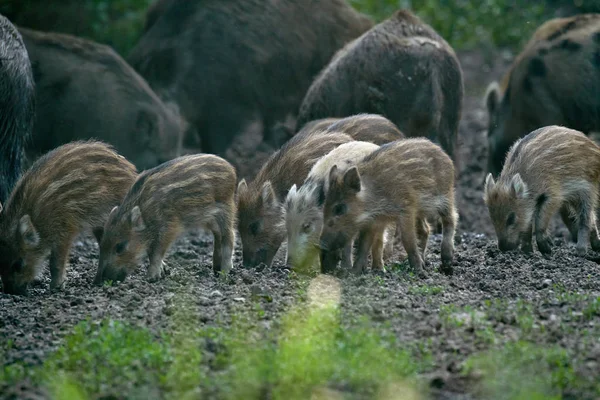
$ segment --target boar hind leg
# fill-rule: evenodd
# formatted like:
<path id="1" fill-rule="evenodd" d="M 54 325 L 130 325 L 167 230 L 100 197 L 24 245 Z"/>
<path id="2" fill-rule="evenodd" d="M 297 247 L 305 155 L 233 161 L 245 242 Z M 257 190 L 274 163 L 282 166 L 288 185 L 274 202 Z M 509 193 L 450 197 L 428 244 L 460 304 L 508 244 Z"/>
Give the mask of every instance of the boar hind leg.
<path id="1" fill-rule="evenodd" d="M 51 276 L 50 289 L 53 290 L 57 290 L 63 287 L 65 280 L 65 276 L 66 264 L 69 252 L 71 246 L 72 240 L 67 240 L 64 245 L 55 248 L 51 250 L 49 262 L 49 267 Z"/>
<path id="2" fill-rule="evenodd" d="M 536 201 L 537 205 L 535 213 L 535 235 L 538 248 L 541 253 L 545 255 L 550 255 L 552 252 L 552 244 L 551 240 L 548 236 L 548 229 L 552 216 L 556 214 L 560 210 L 562 202 L 560 198 L 555 198 L 542 194 Z"/>
<path id="3" fill-rule="evenodd" d="M 402 215 L 399 220 L 402 242 L 408 256 L 409 264 L 414 271 L 419 277 L 424 278 L 427 276 L 424 269 L 424 261 L 419 251 L 416 230 L 416 216 L 412 213 L 407 212 L 406 214 Z"/>
<path id="4" fill-rule="evenodd" d="M 569 203 L 565 203 L 560 210 L 560 215 L 563 222 L 568 229 L 570 234 L 571 240 L 577 243 L 579 222 L 575 211 Z"/>
<path id="5" fill-rule="evenodd" d="M 427 218 L 418 218 L 416 226 L 416 232 L 418 241 L 418 245 L 422 255 L 423 260 L 425 260 L 427 245 L 430 232 L 430 227 L 426 219 Z"/>
<path id="6" fill-rule="evenodd" d="M 375 230 L 371 228 L 366 228 L 360 231 L 358 238 L 358 248 L 352 271 L 355 274 L 359 274 L 363 272 L 366 268 L 368 263 L 368 257 L 374 242 L 375 238 Z"/>

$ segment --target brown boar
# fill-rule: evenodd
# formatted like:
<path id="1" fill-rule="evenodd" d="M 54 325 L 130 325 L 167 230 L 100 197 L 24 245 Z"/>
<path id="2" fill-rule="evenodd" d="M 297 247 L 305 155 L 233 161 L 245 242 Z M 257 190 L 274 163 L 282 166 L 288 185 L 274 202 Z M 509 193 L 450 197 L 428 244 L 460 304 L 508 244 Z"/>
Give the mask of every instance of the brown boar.
<path id="1" fill-rule="evenodd" d="M 286 196 L 285 205 L 285 220 L 287 236 L 287 263 L 292 265 L 294 269 L 306 270 L 312 266 L 319 265 L 319 243 L 323 222 L 323 204 L 329 185 L 329 172 L 332 166 L 337 164 L 342 172 L 351 167 L 368 155 L 380 147 L 376 144 L 368 142 L 354 141 L 340 145 L 324 156 L 315 163 L 304 182 L 299 188 L 294 184 Z M 341 258 L 343 268 L 350 269 L 352 265 L 352 241 L 349 241 L 343 250 Z"/>
<path id="2" fill-rule="evenodd" d="M 372 113 L 382 115 L 391 121 L 408 137 L 425 137 L 439 142 L 446 153 L 454 159 L 456 140 L 461 112 L 463 93 L 462 69 L 453 49 L 431 27 L 407 10 L 399 10 L 393 16 L 377 25 L 339 51 L 315 79 L 305 96 L 300 109 L 297 122 L 298 130 L 311 120 L 328 117 L 343 117 L 361 113 Z"/>
<path id="3" fill-rule="evenodd" d="M 500 173 L 508 150 L 515 141 L 538 128 L 551 125 L 565 126 L 588 134 L 593 131 L 600 131 L 600 14 L 584 14 L 571 17 L 552 19 L 541 25 L 512 64 L 500 84 L 492 82 L 485 93 L 485 101 L 488 112 L 488 172 L 495 176 Z"/>
<path id="4" fill-rule="evenodd" d="M 555 126 L 548 126 L 537 129 L 515 142 L 508 153 L 501 173 L 496 182 L 490 172 L 486 178 L 484 199 L 494 226 L 498 240 L 498 246 L 501 251 L 515 250 L 520 244 L 523 252 L 529 253 L 533 252 L 532 233 L 534 231 L 538 248 L 542 254 L 550 254 L 552 242 L 546 233 L 551 219 L 558 211 L 572 234 L 577 236 L 577 253 L 584 256 L 591 241 L 592 250 L 600 251 L 600 245 L 596 225 L 596 213 L 600 180 L 600 147 L 582 133 L 565 127 Z"/>
<path id="5" fill-rule="evenodd" d="M 51 276 L 50 290 L 58 289 L 64 284 L 67 258 L 73 241 L 80 232 L 90 227 L 97 239 L 101 236 L 102 228 L 112 208 L 122 200 L 137 175 L 134 165 L 115 152 L 111 146 L 98 141 L 78 141 L 61 146 L 39 158 L 19 180 L 0 214 L 0 271 L 4 293 L 25 294 L 28 283 L 38 276 L 43 261 L 49 254 L 49 265 Z"/>
<path id="6" fill-rule="evenodd" d="M 373 252 L 373 269 L 383 269 L 381 233 L 387 224 L 398 223 L 401 239 L 408 256 L 409 264 L 419 276 L 425 277 L 424 263 L 429 231 L 428 219 L 442 219 L 443 235 L 441 248 L 442 272 L 451 274 L 454 249 L 454 237 L 458 216 L 455 206 L 454 183 L 454 166 L 451 159 L 439 146 L 424 138 L 410 138 L 386 144 L 364 158 L 361 162 L 341 173 L 335 164 L 330 170 L 329 187 L 324 204 L 324 222 L 321 238 L 322 260 L 327 259 L 327 252 L 344 247 L 359 232 L 356 258 L 352 271 L 359 274 L 367 265 L 369 250 Z"/>
<path id="7" fill-rule="evenodd" d="M 110 47 L 68 35 L 41 32 L 20 28 L 27 49 L 32 63 L 36 89 L 37 112 L 32 137 L 27 148 L 28 157 L 32 159 L 62 144 L 79 139 L 96 138 L 111 144 L 140 169 L 150 168 L 179 155 L 181 150 L 182 130 L 186 123 L 178 117 L 175 108 L 169 109 L 156 95 L 142 78 L 117 54 Z"/>
<path id="8" fill-rule="evenodd" d="M 252 0 L 209 1 L 199 0 L 166 0 L 151 8 L 148 23 L 148 29 L 128 56 L 129 63 L 149 82 L 151 87 L 162 97 L 176 102 L 180 107 L 182 114 L 200 134 L 200 145 L 203 152 L 224 155 L 235 137 L 243 133 L 249 124 L 259 118 L 264 128 L 263 139 L 273 145 L 275 140 L 272 134 L 277 123 L 296 113 L 302 99 L 313 79 L 338 49 L 370 28 L 373 23 L 370 18 L 357 12 L 344 0 L 315 1 L 311 0 L 280 0 L 276 1 Z"/>
<path id="9" fill-rule="evenodd" d="M 243 178 L 238 185 L 237 195 L 238 209 L 238 228 L 243 249 L 243 262 L 245 267 L 251 267 L 263 263 L 270 266 L 281 244 L 285 239 L 286 234 L 284 217 L 282 205 L 288 191 L 294 184 L 299 185 L 303 182 L 313 165 L 323 156 L 341 144 L 353 141 L 350 136 L 340 133 L 332 133 L 325 135 L 318 133 L 294 137 L 284 144 L 282 148 L 273 154 L 262 167 L 253 181 L 248 183 Z"/>
<path id="10" fill-rule="evenodd" d="M 147 273 L 149 281 L 156 281 L 164 275 L 163 260 L 172 243 L 183 233 L 192 229 L 201 228 L 210 230 L 214 234 L 213 271 L 227 274 L 232 267 L 232 260 L 234 245 L 235 191 L 237 179 L 234 167 L 224 159 L 214 155 L 197 154 L 178 157 L 140 174 L 138 178 L 119 206 L 113 208 L 106 223 L 100 246 L 99 264 L 95 282 L 98 284 L 107 280 L 122 280 L 137 267 L 143 256 L 148 255 L 150 263 Z"/>

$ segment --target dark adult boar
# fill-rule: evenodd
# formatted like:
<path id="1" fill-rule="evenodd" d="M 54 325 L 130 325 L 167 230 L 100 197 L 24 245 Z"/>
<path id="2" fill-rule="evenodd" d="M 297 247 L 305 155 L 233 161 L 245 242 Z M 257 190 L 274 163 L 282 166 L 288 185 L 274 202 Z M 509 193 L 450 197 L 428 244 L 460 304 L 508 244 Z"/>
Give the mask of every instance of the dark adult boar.
<path id="1" fill-rule="evenodd" d="M 514 62 L 500 84 L 493 82 L 489 85 L 485 97 L 489 117 L 488 138 L 488 172 L 495 176 L 501 172 L 506 155 L 513 143 L 530 132 L 543 126 L 560 125 L 580 131 L 586 134 L 600 130 L 600 14 L 582 14 L 574 17 L 551 19 L 540 26 Z"/>
<path id="2" fill-rule="evenodd" d="M 178 155 L 181 147 L 181 121 L 174 110 L 170 110 L 156 95 L 144 80 L 117 54 L 109 47 L 69 35 L 46 33 L 19 28 L 31 59 L 36 86 L 37 114 L 28 155 L 34 158 L 60 145 L 79 139 L 95 138 L 112 144 L 118 152 L 134 163 L 139 170 L 153 167 Z"/>
<path id="3" fill-rule="evenodd" d="M 127 61 L 144 77 L 161 97 L 171 99 L 178 103 L 182 113 L 200 135 L 202 151 L 223 155 L 235 136 L 243 132 L 247 125 L 259 118 L 263 124 L 264 140 L 277 145 L 281 140 L 272 135 L 275 123 L 285 119 L 290 114 L 295 115 L 302 99 L 314 77 L 329 61 L 336 51 L 371 27 L 371 20 L 355 11 L 343 0 L 280 0 L 276 2 L 260 0 L 228 0 L 212 1 L 190 0 L 166 0 L 153 7 L 147 21 L 148 30 L 130 54 Z"/>
<path id="4" fill-rule="evenodd" d="M 454 158 L 457 133 L 461 112 L 463 93 L 463 80 L 461 67 L 453 49 L 433 29 L 407 10 L 399 10 L 395 14 L 341 49 L 314 81 L 303 100 L 298 117 L 298 128 L 302 128 L 305 123 L 316 119 L 330 117 L 344 117 L 360 113 L 375 113 L 387 117 L 408 137 L 422 136 L 437 141 L 450 157 Z"/>
<path id="5" fill-rule="evenodd" d="M 4 203 L 20 175 L 25 142 L 30 137 L 35 117 L 35 90 L 34 81 L 28 54 L 21 36 L 13 24 L 5 16 L 0 15 L 0 203 Z"/>

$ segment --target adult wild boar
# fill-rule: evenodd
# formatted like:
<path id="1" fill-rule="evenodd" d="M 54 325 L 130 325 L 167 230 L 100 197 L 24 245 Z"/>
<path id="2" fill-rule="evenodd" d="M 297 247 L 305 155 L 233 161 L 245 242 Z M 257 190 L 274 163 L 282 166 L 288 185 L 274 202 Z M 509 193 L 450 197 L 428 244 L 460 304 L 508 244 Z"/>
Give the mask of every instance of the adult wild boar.
<path id="1" fill-rule="evenodd" d="M 112 144 L 118 152 L 134 163 L 139 170 L 155 166 L 178 155 L 181 147 L 181 136 L 182 122 L 175 109 L 170 109 L 160 100 L 143 79 L 117 54 L 110 47 L 69 35 L 39 32 L 23 28 L 19 28 L 30 56 L 36 87 L 37 114 L 31 142 L 27 149 L 28 155 L 34 158 L 63 144 L 79 139 L 95 138 Z"/>
<path id="2" fill-rule="evenodd" d="M 151 9 L 152 14 L 147 18 L 148 30 L 128 56 L 128 61 L 149 83 L 160 97 L 173 99 L 180 106 L 181 112 L 200 136 L 201 151 L 223 155 L 235 136 L 243 132 L 248 124 L 260 118 L 264 129 L 263 140 L 277 145 L 283 138 L 275 138 L 273 134 L 275 123 L 284 119 L 290 114 L 295 115 L 302 99 L 316 74 L 323 68 L 338 49 L 370 28 L 373 21 L 353 10 L 344 0 L 315 1 L 311 0 L 280 0 L 276 2 L 260 0 L 218 0 L 212 1 L 190 0 L 164 0 Z"/>
<path id="3" fill-rule="evenodd" d="M 500 83 L 492 82 L 486 92 L 485 101 L 489 116 L 488 137 L 488 172 L 495 176 L 499 174 L 510 146 L 517 140 L 530 132 L 543 126 L 558 125 L 569 127 L 587 134 L 600 130 L 600 14 L 584 14 L 571 17 L 551 19 L 540 26 L 518 56 Z"/>
<path id="4" fill-rule="evenodd" d="M 407 10 L 399 10 L 390 17 L 347 45 L 335 55 L 327 67 L 322 70 L 306 94 L 299 111 L 297 129 L 312 120 L 329 117 L 344 117 L 360 113 L 370 113 L 379 114 L 389 119 L 408 137 L 422 136 L 437 141 L 450 157 L 454 158 L 456 140 L 462 105 L 463 89 L 462 69 L 453 49 L 433 29 Z"/>
<path id="5" fill-rule="evenodd" d="M 35 115 L 35 86 L 28 53 L 21 37 L 14 25 L 6 18 L 0 14 L 0 203 L 4 203 L 12 190 L 21 173 L 23 150 L 26 140 L 30 137 Z"/>

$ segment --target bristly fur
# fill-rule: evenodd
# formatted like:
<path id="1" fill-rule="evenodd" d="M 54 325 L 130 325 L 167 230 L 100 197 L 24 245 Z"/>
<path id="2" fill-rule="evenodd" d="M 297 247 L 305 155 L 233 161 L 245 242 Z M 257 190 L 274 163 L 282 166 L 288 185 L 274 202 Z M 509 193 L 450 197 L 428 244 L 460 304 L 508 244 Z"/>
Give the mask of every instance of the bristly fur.
<path id="1" fill-rule="evenodd" d="M 343 246 L 360 231 L 357 258 L 353 268 L 356 273 L 362 271 L 367 265 L 368 250 L 374 246 L 373 267 L 382 268 L 382 244 L 378 237 L 388 224 L 399 223 L 401 238 L 409 257 L 409 263 L 420 275 L 424 275 L 424 259 L 429 229 L 427 220 L 441 218 L 443 229 L 442 252 L 442 269 L 450 274 L 454 248 L 453 239 L 458 217 L 455 206 L 454 189 L 454 166 L 449 156 L 437 145 L 424 138 L 409 138 L 384 145 L 364 158 L 357 166 L 340 173 L 332 168 L 329 187 L 324 207 L 324 225 L 321 241 L 326 247 Z"/>
<path id="2" fill-rule="evenodd" d="M 306 263 L 319 264 L 318 252 L 314 251 L 318 249 L 319 238 L 323 223 L 323 205 L 329 185 L 329 177 L 331 168 L 336 165 L 340 171 L 344 171 L 359 162 L 366 156 L 379 148 L 376 144 L 358 141 L 353 141 L 339 146 L 320 159 L 312 168 L 303 184 L 297 190 L 295 186 L 288 192 L 285 203 L 285 219 L 288 241 L 288 257 L 295 267 L 306 268 Z M 347 266 L 352 263 L 350 259 L 344 259 L 343 263 Z M 351 242 L 346 250 L 346 255 L 351 252 Z"/>
<path id="3" fill-rule="evenodd" d="M 151 280 L 158 279 L 162 274 L 162 261 L 170 245 L 183 233 L 192 229 L 203 228 L 210 230 L 216 239 L 213 254 L 213 267 L 216 272 L 228 272 L 232 266 L 232 254 L 234 242 L 235 203 L 234 199 L 237 176 L 234 168 L 230 163 L 218 156 L 209 154 L 195 154 L 176 158 L 144 172 L 140 175 L 120 204 L 108 218 L 100 246 L 100 258 L 97 279 L 98 283 L 118 275 L 123 277 L 136 268 L 140 257 L 148 254 L 150 261 L 148 275 Z M 126 250 L 116 254 L 115 247 L 120 243 L 127 243 Z M 134 222 L 136 213 L 141 214 L 140 222 Z M 136 226 L 144 226 L 137 230 Z"/>
<path id="4" fill-rule="evenodd" d="M 101 228 L 113 207 L 120 203 L 137 176 L 136 168 L 123 157 L 116 153 L 110 145 L 97 141 L 77 141 L 61 146 L 39 158 L 17 183 L 0 216 L 0 244 L 2 248 L 0 266 L 5 288 L 14 286 L 15 290 L 20 290 L 36 276 L 42 261 L 50 252 L 51 288 L 56 288 L 64 282 L 64 271 L 70 247 L 77 234 L 88 228 Z M 23 272 L 15 270 L 12 265 L 21 262 L 25 265 Z"/>
<path id="5" fill-rule="evenodd" d="M 309 134 L 293 137 L 265 163 L 253 181 L 247 184 L 244 179 L 238 186 L 237 196 L 238 206 L 238 228 L 242 242 L 245 265 L 255 265 L 261 262 L 270 265 L 278 249 L 285 238 L 285 230 L 281 229 L 282 225 L 284 200 L 288 191 L 294 184 L 298 185 L 302 183 L 317 160 L 339 145 L 353 141 L 350 136 L 339 133 L 330 133 L 314 132 Z"/>
<path id="6" fill-rule="evenodd" d="M 578 253 L 584 254 L 590 241 L 594 249 L 600 247 L 595 224 L 595 212 L 598 200 L 600 177 L 600 148 L 590 139 L 580 132 L 569 128 L 554 125 L 537 129 L 514 143 L 507 155 L 503 170 L 496 182 L 489 174 L 486 180 L 484 198 L 498 237 L 498 244 L 501 250 L 513 250 L 520 244 L 527 253 L 532 251 L 532 232 L 535 232 L 538 247 L 542 253 L 550 253 L 550 242 L 547 236 L 547 230 L 551 217 L 560 211 L 563 220 L 578 243 Z"/>

